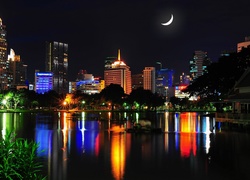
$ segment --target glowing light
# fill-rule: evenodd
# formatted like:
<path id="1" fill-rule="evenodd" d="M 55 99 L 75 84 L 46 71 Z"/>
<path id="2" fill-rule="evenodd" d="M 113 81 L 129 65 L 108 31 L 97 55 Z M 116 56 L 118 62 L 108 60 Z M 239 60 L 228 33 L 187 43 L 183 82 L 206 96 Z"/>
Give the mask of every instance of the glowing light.
<path id="1" fill-rule="evenodd" d="M 139 117 L 139 113 L 136 113 L 136 121 L 138 124 Z"/>
<path id="2" fill-rule="evenodd" d="M 195 113 L 181 113 L 181 118 L 180 116 L 181 120 L 181 132 L 188 132 L 188 133 L 192 132 L 196 132 L 196 128 L 195 130 L 196 124 L 195 118 Z"/>
<path id="3" fill-rule="evenodd" d="M 118 60 L 120 61 L 121 60 L 120 55 L 120 49 L 118 49 Z"/>
<path id="4" fill-rule="evenodd" d="M 170 25 L 173 21 L 173 14 L 171 14 L 171 16 L 170 20 L 164 23 L 160 23 L 164 26 L 166 26 Z"/>
<path id="5" fill-rule="evenodd" d="M 196 132 L 195 126 L 196 128 L 196 123 L 195 119 L 196 117 L 196 113 L 181 113 L 180 117 L 181 123 L 181 127 L 180 132 L 181 130 L 180 142 L 180 146 L 181 156 L 184 157 L 189 157 L 192 152 L 195 157 L 196 153 L 196 136 L 195 132 Z"/>
<path id="6" fill-rule="evenodd" d="M 111 120 L 111 112 L 108 112 L 108 119 Z"/>
<path id="7" fill-rule="evenodd" d="M 113 135 L 111 141 L 111 160 L 112 172 L 115 180 L 118 180 L 123 179 L 124 174 L 125 170 L 125 159 L 126 155 L 125 146 L 125 142 L 124 135 L 118 134 L 117 135 Z"/>
<path id="8" fill-rule="evenodd" d="M 182 86 L 176 86 L 175 89 L 178 90 L 183 90 L 187 88 L 186 84 L 184 87 L 184 85 Z"/>
<path id="9" fill-rule="evenodd" d="M 11 61 L 15 61 L 15 53 L 13 49 L 10 49 L 10 54 L 8 56 L 8 60 Z"/>
<path id="10" fill-rule="evenodd" d="M 168 132 L 169 128 L 168 120 L 169 118 L 169 112 L 165 112 L 165 132 Z"/>
<path id="11" fill-rule="evenodd" d="M 196 155 L 196 134 L 185 133 L 181 133 L 180 142 L 180 148 L 181 156 L 184 157 L 189 157 L 192 152 L 195 157 Z"/>
<path id="12" fill-rule="evenodd" d="M 7 102 L 7 100 L 5 99 L 3 99 L 2 102 L 5 106 Z"/>
<path id="13" fill-rule="evenodd" d="M 6 126 L 6 122 L 7 116 L 6 118 L 6 113 L 3 113 L 2 126 L 3 126 L 2 131 L 2 137 L 5 138 L 6 132 L 7 131 L 6 129 L 7 127 Z"/>
<path id="14" fill-rule="evenodd" d="M 118 132 L 124 132 L 125 130 L 125 128 L 118 125 L 116 125 L 112 126 L 109 130 L 109 131 Z"/>

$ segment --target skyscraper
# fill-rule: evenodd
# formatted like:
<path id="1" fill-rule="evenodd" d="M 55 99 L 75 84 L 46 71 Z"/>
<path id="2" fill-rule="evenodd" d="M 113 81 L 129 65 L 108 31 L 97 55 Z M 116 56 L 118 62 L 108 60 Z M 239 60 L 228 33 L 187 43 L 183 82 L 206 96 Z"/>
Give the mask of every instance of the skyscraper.
<path id="1" fill-rule="evenodd" d="M 146 90 L 151 90 L 153 94 L 154 92 L 155 94 L 155 67 L 145 67 L 145 69 L 143 71 L 143 88 Z"/>
<path id="2" fill-rule="evenodd" d="M 7 84 L 7 72 L 6 68 L 7 58 L 7 40 L 6 38 L 7 34 L 5 25 L 2 24 L 2 20 L 0 17 L 0 90 L 4 90 L 8 89 Z"/>
<path id="3" fill-rule="evenodd" d="M 157 70 L 156 75 L 156 92 L 160 95 L 166 97 L 167 102 L 171 96 L 172 97 L 174 95 L 173 91 L 174 91 L 173 87 L 174 75 L 174 70 L 166 68 L 162 69 Z"/>
<path id="4" fill-rule="evenodd" d="M 126 94 L 130 94 L 132 90 L 131 79 L 131 74 L 130 67 L 125 64 L 121 59 L 120 52 L 120 48 L 118 51 L 118 56 L 117 60 L 112 63 L 111 66 L 106 66 L 104 71 L 104 75 L 105 87 L 109 86 L 111 84 L 117 84 L 121 86 Z"/>
<path id="5" fill-rule="evenodd" d="M 7 84 L 9 88 L 15 88 L 19 85 L 25 85 L 25 81 L 27 80 L 27 65 L 24 64 L 21 60 L 20 55 L 16 55 L 13 49 L 10 49 L 10 54 L 8 55 L 8 59 L 6 65 L 7 63 L 7 72 L 8 82 Z"/>
<path id="6" fill-rule="evenodd" d="M 68 93 L 68 44 L 60 42 L 56 42 L 54 41 L 52 42 L 46 42 L 46 52 L 45 71 L 48 72 L 52 72 L 53 74 L 53 91 L 54 89 L 57 93 L 62 94 Z"/>
<path id="7" fill-rule="evenodd" d="M 207 54 L 208 53 L 200 50 L 194 52 L 192 60 L 190 60 L 190 70 L 191 78 L 194 79 L 195 79 L 204 74 L 206 71 L 207 66 L 211 64 L 211 60 L 208 58 Z"/>

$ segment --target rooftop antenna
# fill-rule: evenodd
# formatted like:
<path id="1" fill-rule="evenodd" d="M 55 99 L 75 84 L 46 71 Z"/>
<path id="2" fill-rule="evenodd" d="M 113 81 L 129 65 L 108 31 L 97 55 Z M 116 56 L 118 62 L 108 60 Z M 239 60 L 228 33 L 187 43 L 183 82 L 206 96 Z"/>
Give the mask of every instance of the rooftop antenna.
<path id="1" fill-rule="evenodd" d="M 120 58 L 120 49 L 118 49 L 118 61 L 122 60 Z"/>

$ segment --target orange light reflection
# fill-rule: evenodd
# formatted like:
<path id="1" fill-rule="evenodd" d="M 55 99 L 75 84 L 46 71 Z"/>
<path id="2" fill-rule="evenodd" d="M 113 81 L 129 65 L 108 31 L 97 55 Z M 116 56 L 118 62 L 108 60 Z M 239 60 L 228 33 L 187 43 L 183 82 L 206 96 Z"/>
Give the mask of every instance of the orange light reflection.
<path id="1" fill-rule="evenodd" d="M 125 168 L 125 158 L 126 154 L 125 143 L 125 134 L 121 133 L 116 133 L 112 135 L 111 142 L 111 164 L 113 175 L 115 180 L 118 180 L 123 179 Z"/>
<path id="2" fill-rule="evenodd" d="M 196 113 L 181 113 L 180 118 L 181 122 L 180 133 L 181 131 L 180 138 L 180 146 L 181 156 L 184 157 L 189 157 L 192 152 L 195 157 L 196 153 L 196 127 Z"/>

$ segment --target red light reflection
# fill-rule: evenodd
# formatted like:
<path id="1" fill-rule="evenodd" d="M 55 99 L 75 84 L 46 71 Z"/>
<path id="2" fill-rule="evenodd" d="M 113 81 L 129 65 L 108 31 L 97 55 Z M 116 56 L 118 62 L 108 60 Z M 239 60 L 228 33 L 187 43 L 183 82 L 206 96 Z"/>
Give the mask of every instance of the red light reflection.
<path id="1" fill-rule="evenodd" d="M 196 154 L 196 128 L 195 130 L 196 124 L 196 113 L 181 113 L 180 116 L 180 137 L 180 146 L 181 156 L 184 157 L 189 157 L 191 153 L 195 156 Z"/>

